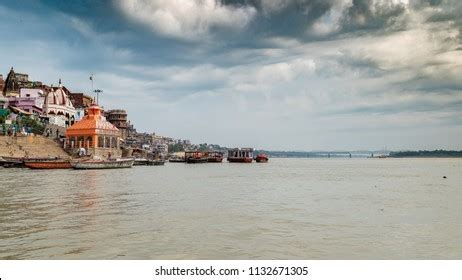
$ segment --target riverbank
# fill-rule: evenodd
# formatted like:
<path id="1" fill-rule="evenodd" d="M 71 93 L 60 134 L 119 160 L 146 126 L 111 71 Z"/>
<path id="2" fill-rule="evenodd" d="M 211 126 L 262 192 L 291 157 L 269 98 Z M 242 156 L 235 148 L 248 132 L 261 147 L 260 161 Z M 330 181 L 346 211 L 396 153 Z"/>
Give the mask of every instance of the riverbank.
<path id="1" fill-rule="evenodd" d="M 60 147 L 58 143 L 48 138 L 38 135 L 33 136 L 18 136 L 14 137 L 8 136 L 0 136 L 0 157 L 53 157 L 66 158 L 70 156 Z"/>
<path id="2" fill-rule="evenodd" d="M 429 151 L 425 151 L 419 150 L 421 151 L 409 151 L 391 152 L 389 156 L 389 157 L 398 158 L 462 158 L 462 151 L 439 150 Z"/>

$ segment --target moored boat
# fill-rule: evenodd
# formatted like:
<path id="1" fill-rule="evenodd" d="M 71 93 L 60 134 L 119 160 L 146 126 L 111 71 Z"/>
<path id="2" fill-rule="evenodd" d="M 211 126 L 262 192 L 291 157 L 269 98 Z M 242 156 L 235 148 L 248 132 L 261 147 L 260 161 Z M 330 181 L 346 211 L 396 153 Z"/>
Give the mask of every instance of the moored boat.
<path id="1" fill-rule="evenodd" d="M 176 152 L 169 155 L 169 162 L 178 163 L 182 163 L 186 162 L 185 157 L 185 153 L 183 152 Z"/>
<path id="2" fill-rule="evenodd" d="M 69 160 L 61 160 L 57 159 L 59 160 L 43 160 L 39 161 L 35 160 L 25 160 L 24 163 L 25 166 L 31 169 L 68 169 L 72 168 L 72 166 Z"/>
<path id="3" fill-rule="evenodd" d="M 165 164 L 165 160 L 148 160 L 148 161 L 147 165 L 152 166 L 160 166 Z"/>
<path id="4" fill-rule="evenodd" d="M 240 148 L 237 148 L 233 149 L 229 149 L 228 152 L 228 156 L 227 158 L 228 162 L 235 163 L 251 163 L 253 160 L 253 149 L 251 148 L 246 148 L 238 149 Z"/>
<path id="5" fill-rule="evenodd" d="M 100 160 L 90 159 L 92 160 L 76 161 L 71 162 L 72 167 L 75 169 L 112 169 L 125 168 L 129 168 L 133 167 L 134 159 L 130 158 L 128 159 Z"/>
<path id="6" fill-rule="evenodd" d="M 15 159 L 9 158 L 10 159 L 5 159 L 5 158 L 1 161 L 0 162 L 0 166 L 2 166 L 5 168 L 23 168 L 24 166 L 24 160 L 19 158 Z"/>
<path id="7" fill-rule="evenodd" d="M 256 161 L 256 162 L 260 163 L 264 163 L 268 162 L 269 158 L 268 159 L 268 155 L 264 154 L 258 154 L 255 159 Z"/>
<path id="8" fill-rule="evenodd" d="M 20 157 L 2 157 L 2 159 L 0 161 L 0 166 L 2 166 L 5 168 L 23 168 L 24 166 L 24 159 L 26 158 Z"/>
<path id="9" fill-rule="evenodd" d="M 169 160 L 169 162 L 177 163 L 181 162 L 182 163 L 186 162 L 185 158 L 183 157 L 171 157 Z"/>
<path id="10" fill-rule="evenodd" d="M 208 154 L 207 152 L 195 151 L 188 151 L 186 152 L 185 153 L 185 157 L 186 163 L 204 163 L 208 162 Z"/>
<path id="11" fill-rule="evenodd" d="M 149 162 L 147 159 L 141 158 L 135 158 L 134 161 L 133 165 L 136 166 L 141 166 L 148 165 L 148 161 Z"/>
<path id="12" fill-rule="evenodd" d="M 221 163 L 223 160 L 223 154 L 224 153 L 220 152 L 212 151 L 214 152 L 209 152 L 208 157 L 208 162 L 215 163 Z"/>

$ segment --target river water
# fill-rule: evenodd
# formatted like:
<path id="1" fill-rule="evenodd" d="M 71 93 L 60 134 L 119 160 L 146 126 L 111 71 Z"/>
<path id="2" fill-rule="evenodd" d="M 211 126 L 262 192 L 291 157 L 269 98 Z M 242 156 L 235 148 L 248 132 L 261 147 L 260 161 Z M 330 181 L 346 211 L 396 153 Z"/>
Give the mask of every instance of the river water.
<path id="1" fill-rule="evenodd" d="M 77 171 L 73 170 L 37 171 L 25 169 L 0 169 L 0 259 L 458 259 L 462 258 L 462 159 L 271 159 L 268 164 L 206 164 L 190 165 L 179 163 L 168 163 L 164 166 L 135 167 L 131 169 Z"/>

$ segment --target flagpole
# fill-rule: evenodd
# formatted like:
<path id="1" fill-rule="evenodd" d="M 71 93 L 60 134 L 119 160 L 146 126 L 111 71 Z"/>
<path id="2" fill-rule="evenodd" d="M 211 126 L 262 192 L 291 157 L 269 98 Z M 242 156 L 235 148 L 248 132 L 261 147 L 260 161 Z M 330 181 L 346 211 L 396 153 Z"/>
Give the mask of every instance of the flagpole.
<path id="1" fill-rule="evenodd" d="M 91 74 L 89 78 L 91 82 L 91 92 L 94 93 L 93 78 L 93 74 Z"/>

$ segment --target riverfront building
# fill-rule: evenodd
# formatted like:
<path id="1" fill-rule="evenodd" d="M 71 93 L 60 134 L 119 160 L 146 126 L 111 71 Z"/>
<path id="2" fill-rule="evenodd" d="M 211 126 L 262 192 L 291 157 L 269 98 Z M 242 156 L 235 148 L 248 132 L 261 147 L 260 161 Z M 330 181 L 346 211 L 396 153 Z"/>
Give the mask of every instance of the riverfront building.
<path id="1" fill-rule="evenodd" d="M 112 157 L 121 157 L 120 140 L 120 131 L 103 116 L 101 112 L 101 108 L 97 105 L 92 105 L 87 109 L 87 113 L 82 120 L 77 122 L 66 130 L 66 141 L 65 146 L 66 150 L 72 154 L 78 154 L 80 149 L 83 148 L 90 154 L 94 156 L 105 157 L 111 156 Z"/>
<path id="2" fill-rule="evenodd" d="M 21 73 L 16 73 L 12 66 L 5 80 L 3 81 L 3 77 L 0 78 L 3 82 L 3 87 L 1 85 L 3 96 L 8 97 L 19 97 L 21 88 L 34 88 L 42 86 L 42 82 L 38 81 L 29 81 L 29 75 Z"/>
<path id="3" fill-rule="evenodd" d="M 32 114 L 37 115 L 43 115 L 43 110 L 44 101 L 45 97 L 44 90 L 40 88 L 31 88 L 33 89 L 25 88 L 21 88 L 19 92 L 19 97 L 9 97 L 9 106 L 11 106 Z"/>
<path id="4" fill-rule="evenodd" d="M 125 110 L 120 109 L 116 109 L 114 110 L 109 110 L 104 112 L 104 115 L 109 122 L 119 129 L 121 136 L 122 139 L 126 139 L 127 137 L 129 126 L 127 118 L 127 114 Z"/>
<path id="5" fill-rule="evenodd" d="M 43 110 L 48 118 L 50 124 L 59 126 L 63 127 L 67 127 L 73 124 L 75 120 L 76 111 L 69 97 L 69 92 L 66 88 L 62 86 L 60 82 L 58 87 L 52 88 L 52 90 L 46 94 L 44 102 Z"/>

